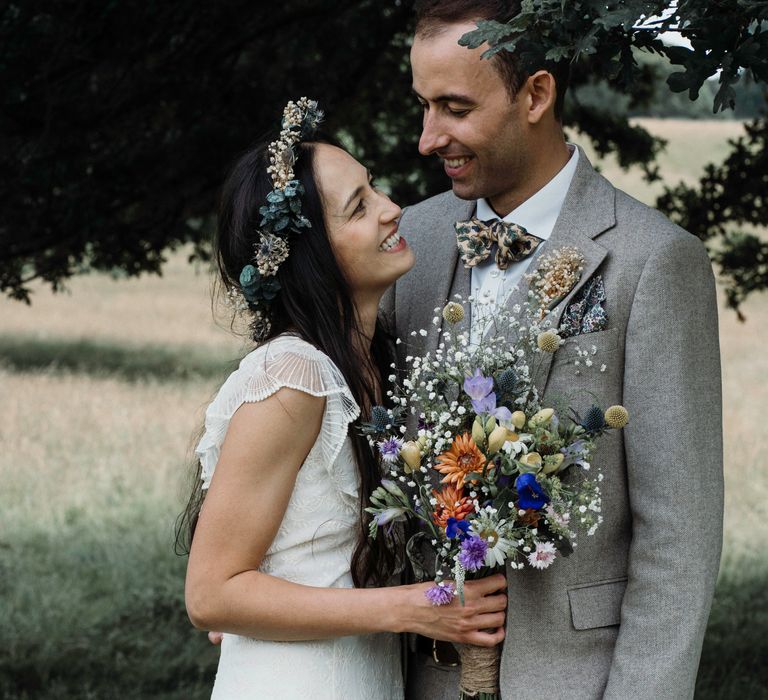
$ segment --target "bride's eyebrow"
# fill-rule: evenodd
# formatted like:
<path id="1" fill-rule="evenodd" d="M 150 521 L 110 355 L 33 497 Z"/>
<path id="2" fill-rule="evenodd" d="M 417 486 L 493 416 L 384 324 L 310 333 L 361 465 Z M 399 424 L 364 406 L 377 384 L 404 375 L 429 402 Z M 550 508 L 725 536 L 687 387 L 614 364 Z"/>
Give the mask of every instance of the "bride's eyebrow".
<path id="1" fill-rule="evenodd" d="M 362 184 L 354 190 L 350 196 L 342 209 L 342 212 L 345 212 L 351 204 L 362 192 L 365 188 Z M 367 177 L 369 184 L 372 179 L 371 171 L 366 169 Z"/>

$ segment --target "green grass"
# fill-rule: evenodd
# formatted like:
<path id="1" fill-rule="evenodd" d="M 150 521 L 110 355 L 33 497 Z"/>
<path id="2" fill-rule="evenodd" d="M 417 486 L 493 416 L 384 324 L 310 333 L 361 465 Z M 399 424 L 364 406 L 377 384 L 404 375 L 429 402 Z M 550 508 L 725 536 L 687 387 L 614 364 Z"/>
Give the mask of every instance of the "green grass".
<path id="1" fill-rule="evenodd" d="M 762 558 L 738 559 L 728 557 L 724 559 L 703 648 L 695 696 L 697 700 L 760 700 L 768 698 L 768 598 L 768 559 L 763 554 Z"/>
<path id="2" fill-rule="evenodd" d="M 0 697 L 9 699 L 108 698 L 207 698 L 210 694 L 218 653 L 203 633 L 193 629 L 185 616 L 182 591 L 185 561 L 169 555 L 168 531 L 157 527 L 158 515 L 144 512 L 129 521 L 75 524 L 54 533 L 44 531 L 16 533 L 3 546 L 0 568 L 0 639 L 4 640 L 0 656 Z"/>
<path id="3" fill-rule="evenodd" d="M 62 338 L 40 338 L 32 336 L 0 335 L 0 365 L 14 371 L 54 370 L 101 376 L 114 376 L 130 381 L 153 379 L 160 381 L 176 381 L 194 378 L 211 378 L 223 380 L 237 365 L 237 360 L 231 356 L 226 357 L 220 352 L 194 350 L 154 345 L 135 345 L 83 338 L 76 339 Z"/>

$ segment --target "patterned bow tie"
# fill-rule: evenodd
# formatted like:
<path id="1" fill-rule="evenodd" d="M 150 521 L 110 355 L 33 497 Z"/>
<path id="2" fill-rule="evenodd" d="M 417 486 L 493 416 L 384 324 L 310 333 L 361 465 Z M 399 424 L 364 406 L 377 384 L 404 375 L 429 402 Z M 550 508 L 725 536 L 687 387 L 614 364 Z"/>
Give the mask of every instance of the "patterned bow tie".
<path id="1" fill-rule="evenodd" d="M 474 267 L 488 258 L 494 243 L 498 246 L 495 258 L 499 269 L 506 269 L 511 263 L 520 261 L 534 252 L 542 240 L 530 234 L 524 227 L 497 219 L 485 223 L 474 217 L 468 221 L 456 222 L 457 243 L 462 260 L 467 268 Z"/>

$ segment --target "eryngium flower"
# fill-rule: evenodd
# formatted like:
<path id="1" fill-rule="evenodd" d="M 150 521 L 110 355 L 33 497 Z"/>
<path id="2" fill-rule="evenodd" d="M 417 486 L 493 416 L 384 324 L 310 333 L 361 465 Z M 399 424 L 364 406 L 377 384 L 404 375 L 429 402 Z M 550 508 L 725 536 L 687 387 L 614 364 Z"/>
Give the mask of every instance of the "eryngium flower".
<path id="1" fill-rule="evenodd" d="M 381 432 L 385 431 L 391 422 L 389 411 L 384 406 L 374 406 L 371 410 L 371 422 L 375 429 Z"/>
<path id="2" fill-rule="evenodd" d="M 560 345 L 560 336 L 556 333 L 550 330 L 539 333 L 537 340 L 537 345 L 543 352 L 552 353 L 556 352 Z"/>
<path id="3" fill-rule="evenodd" d="M 593 434 L 597 433 L 605 426 L 605 420 L 602 410 L 597 405 L 593 405 L 587 412 L 582 422 L 582 426 L 588 434 Z"/>
<path id="4" fill-rule="evenodd" d="M 627 409 L 620 405 L 613 405 L 608 408 L 605 413 L 605 421 L 609 426 L 609 427 L 617 429 L 622 428 L 628 424 L 629 416 Z"/>
<path id="5" fill-rule="evenodd" d="M 449 323 L 454 324 L 458 323 L 463 320 L 465 315 L 463 307 L 459 304 L 455 302 L 450 302 L 443 307 L 442 315 L 443 319 Z"/>
<path id="6" fill-rule="evenodd" d="M 518 380 L 516 372 L 512 369 L 505 369 L 497 378 L 497 383 L 500 393 L 510 394 L 513 393 Z"/>

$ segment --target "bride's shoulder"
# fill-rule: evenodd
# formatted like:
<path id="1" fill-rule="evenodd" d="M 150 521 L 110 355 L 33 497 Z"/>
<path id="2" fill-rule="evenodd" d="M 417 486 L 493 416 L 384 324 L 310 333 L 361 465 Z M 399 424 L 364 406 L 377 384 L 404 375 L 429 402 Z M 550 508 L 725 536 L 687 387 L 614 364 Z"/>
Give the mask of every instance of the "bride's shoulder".
<path id="1" fill-rule="evenodd" d="M 325 396 L 342 391 L 348 394 L 348 388 L 342 373 L 328 356 L 309 342 L 294 334 L 283 333 L 265 342 L 250 352 L 242 359 L 238 368 L 224 384 L 232 386 L 245 386 L 248 390 L 249 400 L 256 398 L 265 398 L 280 388 L 287 387 L 303 391 L 318 396 Z"/>

